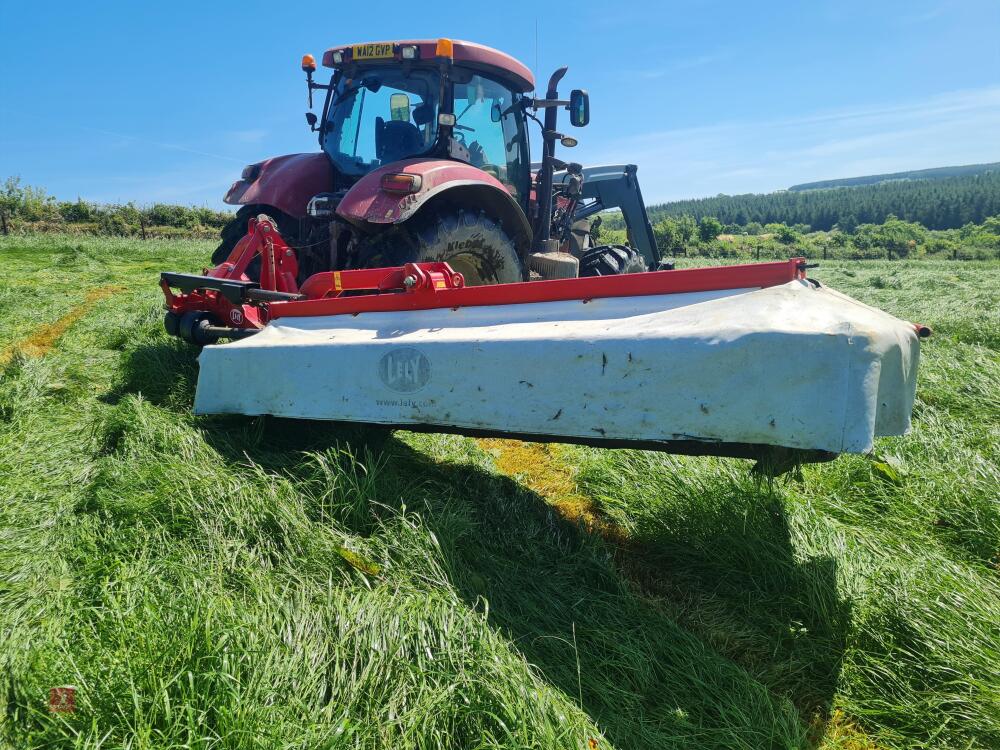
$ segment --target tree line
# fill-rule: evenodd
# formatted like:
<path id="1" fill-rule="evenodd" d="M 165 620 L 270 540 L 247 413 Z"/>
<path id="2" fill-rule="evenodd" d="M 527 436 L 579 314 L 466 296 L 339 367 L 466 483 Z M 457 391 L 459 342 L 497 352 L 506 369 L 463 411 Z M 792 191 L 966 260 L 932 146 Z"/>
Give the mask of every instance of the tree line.
<path id="1" fill-rule="evenodd" d="M 957 229 L 930 230 L 918 223 L 906 221 L 890 214 L 883 222 L 860 224 L 851 233 L 839 230 L 815 231 L 803 224 L 790 226 L 783 223 L 760 224 L 752 222 L 743 227 L 731 224 L 725 225 L 716 217 L 704 216 L 697 220 L 691 214 L 677 217 L 662 217 L 653 224 L 655 241 L 662 256 L 693 255 L 722 258 L 786 258 L 798 255 L 814 258 L 859 259 L 936 257 L 958 259 L 1000 259 L 1000 215 L 988 217 L 981 223 L 968 223 Z M 620 214 L 603 214 L 602 221 L 591 226 L 599 243 L 620 243 L 628 241 Z"/>
<path id="2" fill-rule="evenodd" d="M 80 199 L 73 201 L 59 201 L 41 188 L 22 184 L 19 177 L 8 177 L 0 188 L 0 232 L 6 234 L 12 231 L 31 230 L 67 230 L 110 235 L 197 235 L 214 236 L 232 217 L 232 213 L 208 208 L 158 203 L 147 206 L 138 206 L 131 202 L 124 204 L 101 204 Z"/>
<path id="3" fill-rule="evenodd" d="M 869 191 L 866 187 L 768 195 L 728 196 L 653 206 L 649 210 L 657 245 L 662 255 L 690 254 L 724 258 L 752 256 L 770 258 L 801 254 L 811 257 L 851 258 L 906 257 L 1000 258 L 1000 200 L 991 215 L 940 230 L 889 212 L 880 220 L 861 223 L 834 221 L 827 227 L 806 222 L 749 220 L 738 223 L 745 215 L 720 210 L 720 216 L 691 212 L 671 213 L 677 206 L 726 208 L 739 198 L 767 199 L 777 196 L 825 197 Z M 128 204 L 100 204 L 81 200 L 60 202 L 40 188 L 25 185 L 16 177 L 10 177 L 0 187 L 0 231 L 77 231 L 96 234 L 135 236 L 193 236 L 214 237 L 233 216 L 232 212 L 160 203 L 144 206 Z M 601 213 L 592 230 L 598 242 L 611 243 L 628 241 L 620 212 Z M 973 216 L 991 206 L 1000 192 L 1000 172 L 959 179 L 993 186 L 971 202 Z M 934 186 L 946 185 L 951 179 L 932 180 Z M 864 210 L 856 209 L 853 215 L 869 216 Z M 772 215 L 762 211 L 752 215 L 766 218 Z M 791 214 L 791 218 L 809 218 L 808 214 Z"/>
<path id="4" fill-rule="evenodd" d="M 943 167 L 872 175 L 816 181 L 789 186 L 788 191 L 798 191 L 875 184 L 890 181 L 936 179 L 986 173 L 1000 170 L 1000 162 L 993 163 Z"/>
<path id="5" fill-rule="evenodd" d="M 671 202 L 648 207 L 650 218 L 654 224 L 662 218 L 692 217 L 696 222 L 709 215 L 725 224 L 744 227 L 753 223 L 761 225 L 776 223 L 808 226 L 811 230 L 828 231 L 834 229 L 851 232 L 861 224 L 882 224 L 890 215 L 932 230 L 956 229 L 971 223 L 979 224 L 989 217 L 1000 214 L 1000 170 L 978 174 L 929 180 L 893 181 L 870 185 L 801 191 L 785 191 L 767 194 L 719 195 L 714 197 Z"/>

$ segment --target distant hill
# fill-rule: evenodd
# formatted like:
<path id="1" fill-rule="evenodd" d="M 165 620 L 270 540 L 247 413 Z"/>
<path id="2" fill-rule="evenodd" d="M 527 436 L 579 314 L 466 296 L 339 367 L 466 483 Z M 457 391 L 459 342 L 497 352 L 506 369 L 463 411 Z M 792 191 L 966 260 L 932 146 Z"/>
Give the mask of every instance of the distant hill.
<path id="1" fill-rule="evenodd" d="M 800 191 L 869 185 L 892 181 L 911 180 L 940 179 L 951 177 L 964 176 L 1000 171 L 1000 162 L 993 163 L 943 167 L 884 174 L 818 181 L 794 185 L 788 188 L 789 191 Z"/>
<path id="2" fill-rule="evenodd" d="M 1000 164 L 976 165 L 977 172 L 950 176 L 942 175 L 946 169 L 970 170 L 974 167 L 958 167 L 858 178 L 854 180 L 883 180 L 869 184 L 861 183 L 848 187 L 832 184 L 846 181 L 817 182 L 799 186 L 795 189 L 767 194 L 721 195 L 709 198 L 679 201 L 650 206 L 648 211 L 653 224 L 665 217 L 689 215 L 697 219 L 712 215 L 725 224 L 744 226 L 751 222 L 766 223 L 805 224 L 816 230 L 829 230 L 836 225 L 849 231 L 861 223 L 881 223 L 890 215 L 919 223 L 930 229 L 954 229 L 969 223 L 980 223 L 989 216 L 1000 215 Z M 917 175 L 936 172 L 934 177 L 902 178 L 898 175 Z M 807 186 L 828 185 L 825 189 L 803 189 Z"/>

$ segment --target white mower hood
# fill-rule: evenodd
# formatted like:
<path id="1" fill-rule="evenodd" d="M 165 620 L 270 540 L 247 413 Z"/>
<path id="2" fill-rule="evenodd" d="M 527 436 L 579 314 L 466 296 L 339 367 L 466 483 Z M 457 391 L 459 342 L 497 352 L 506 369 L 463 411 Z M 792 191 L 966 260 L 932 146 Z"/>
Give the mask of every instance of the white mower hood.
<path id="1" fill-rule="evenodd" d="M 638 443 L 681 440 L 778 446 L 834 452 L 869 452 L 876 436 L 907 433 L 915 390 L 919 345 L 913 325 L 833 291 L 798 279 L 775 287 L 536 303 L 278 319 L 250 338 L 202 350 L 195 413 L 230 413 L 401 425 L 414 425 L 571 441 Z"/>

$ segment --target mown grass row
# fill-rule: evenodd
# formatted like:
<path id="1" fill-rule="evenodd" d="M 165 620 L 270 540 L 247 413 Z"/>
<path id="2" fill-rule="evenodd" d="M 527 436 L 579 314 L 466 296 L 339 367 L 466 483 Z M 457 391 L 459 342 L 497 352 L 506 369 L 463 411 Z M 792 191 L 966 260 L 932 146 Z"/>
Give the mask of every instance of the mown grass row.
<path id="1" fill-rule="evenodd" d="M 938 278 L 936 266 L 840 265 L 820 271 L 836 287 L 939 329 L 924 355 L 915 433 L 880 445 L 877 460 L 851 456 L 770 485 L 753 480 L 743 462 L 572 448 L 557 451 L 576 490 L 620 537 L 591 533 L 534 491 L 488 449 L 464 438 L 342 429 L 274 420 L 192 417 L 195 353 L 160 332 L 155 270 L 198 268 L 206 245 L 47 238 L 4 240 L 0 254 L 18 272 L 0 282 L 0 347 L 12 352 L 0 378 L 0 665 L 6 693 L 0 736 L 13 747 L 442 747 L 601 748 L 994 747 L 1000 744 L 998 451 L 1000 364 L 991 323 L 1000 313 L 986 290 L 1000 282 L 1000 266 L 983 264 L 980 274 Z M 126 288 L 87 311 L 40 357 L 17 344 L 81 304 L 89 289 L 111 285 Z M 78 713 L 53 716 L 46 708 L 49 687 L 70 683 L 78 686 Z"/>

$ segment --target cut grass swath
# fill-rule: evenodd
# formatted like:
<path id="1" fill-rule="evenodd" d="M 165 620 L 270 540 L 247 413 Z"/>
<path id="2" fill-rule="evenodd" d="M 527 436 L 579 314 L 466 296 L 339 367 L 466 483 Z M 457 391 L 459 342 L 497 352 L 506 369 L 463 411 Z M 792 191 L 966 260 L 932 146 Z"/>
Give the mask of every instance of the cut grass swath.
<path id="1" fill-rule="evenodd" d="M 1000 542 L 1000 363 L 998 352 L 1000 264 L 825 264 L 813 276 L 938 331 L 924 351 L 914 434 L 881 443 L 876 458 L 846 457 L 766 487 L 752 479 L 744 462 L 562 447 L 512 462 L 463 437 L 343 431 L 330 425 L 190 416 L 196 353 L 162 334 L 155 279 L 159 267 L 199 269 L 210 244 L 46 237 L 0 239 L 7 274 L 0 282 L 4 349 L 67 314 L 91 288 L 123 287 L 72 321 L 40 356 L 13 356 L 0 376 L 0 666 L 6 692 L 0 737 L 13 747 L 558 747 L 721 748 L 1000 747 L 1000 590 L 996 565 Z M 53 716 L 46 706 L 49 687 L 77 685 L 77 713 Z"/>

